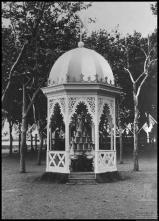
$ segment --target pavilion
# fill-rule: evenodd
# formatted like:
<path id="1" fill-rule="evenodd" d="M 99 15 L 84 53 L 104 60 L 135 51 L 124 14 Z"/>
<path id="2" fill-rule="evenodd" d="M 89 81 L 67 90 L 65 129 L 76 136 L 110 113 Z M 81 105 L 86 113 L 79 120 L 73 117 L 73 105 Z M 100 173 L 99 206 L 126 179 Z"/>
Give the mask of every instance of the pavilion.
<path id="1" fill-rule="evenodd" d="M 117 109 L 116 101 L 121 92 L 121 88 L 117 86 L 110 66 L 105 58 L 93 50 L 84 47 L 84 42 L 79 42 L 77 48 L 70 50 L 59 57 L 53 66 L 50 73 L 47 87 L 42 88 L 43 93 L 47 96 L 47 149 L 46 172 L 59 173 L 68 175 L 74 172 L 81 172 L 86 173 L 90 172 L 96 175 L 104 173 L 117 171 L 116 144 L 116 115 Z"/>

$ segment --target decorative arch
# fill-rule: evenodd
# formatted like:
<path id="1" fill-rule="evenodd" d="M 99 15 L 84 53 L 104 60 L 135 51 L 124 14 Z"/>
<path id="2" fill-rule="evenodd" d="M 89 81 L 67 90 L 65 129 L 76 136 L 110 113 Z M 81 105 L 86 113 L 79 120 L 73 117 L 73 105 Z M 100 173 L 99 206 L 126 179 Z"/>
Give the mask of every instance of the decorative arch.
<path id="1" fill-rule="evenodd" d="M 88 112 L 90 115 L 92 119 L 92 122 L 96 121 L 95 120 L 95 97 L 69 97 L 68 108 L 68 114 L 69 124 L 70 122 L 72 117 L 75 113 L 79 104 L 82 103 L 84 103 L 86 105 Z"/>
<path id="2" fill-rule="evenodd" d="M 54 108 L 57 103 L 60 107 L 60 110 L 63 117 L 65 123 L 66 113 L 66 106 L 65 108 L 66 104 L 66 98 L 62 97 L 58 98 L 53 98 L 49 100 L 49 122 L 54 112 Z"/>
<path id="3" fill-rule="evenodd" d="M 109 107 L 108 103 L 104 102 L 102 106 L 102 112 L 100 116 L 99 127 L 99 149 L 105 149 L 109 150 L 110 148 L 112 151 L 113 147 L 113 130 L 114 124 L 112 115 L 110 113 L 110 105 Z"/>
<path id="4" fill-rule="evenodd" d="M 106 105 L 107 105 L 109 109 L 110 114 L 112 121 L 113 125 L 114 123 L 114 108 L 115 108 L 113 104 L 113 100 L 106 98 L 99 97 L 98 100 L 98 125 L 100 122 L 101 116 L 103 112 L 105 104 Z"/>
<path id="5" fill-rule="evenodd" d="M 78 107 L 80 104 L 84 104 L 85 105 L 89 115 L 90 115 L 91 120 L 93 123 L 93 118 L 91 114 L 91 113 L 88 108 L 88 104 L 86 102 L 82 101 L 78 101 L 76 105 L 75 103 L 74 110 L 71 114 L 70 117 L 70 121 L 68 122 L 71 122 L 74 115 L 77 111 Z"/>
<path id="6" fill-rule="evenodd" d="M 70 151 L 71 160 L 72 159 L 78 159 L 80 160 L 76 162 L 76 166 L 75 166 L 72 161 L 72 169 L 76 171 L 76 169 L 80 171 L 85 171 L 86 168 L 89 171 L 93 171 L 94 149 L 94 132 L 93 128 L 94 125 L 90 111 L 87 109 L 89 108 L 88 104 L 84 101 L 82 101 L 78 100 L 75 104 L 72 112 L 70 116 L 69 131 Z M 87 160 L 91 160 L 89 162 L 89 164 Z"/>
<path id="7" fill-rule="evenodd" d="M 53 111 L 50 117 L 50 120 L 49 127 L 52 123 L 53 117 L 55 122 L 57 120 L 58 123 L 57 117 L 58 119 L 58 116 L 60 121 L 60 118 L 65 126 L 64 118 L 62 114 L 60 104 L 57 102 L 55 102 L 53 107 Z M 57 113 L 56 111 L 56 117 L 55 114 L 55 106 L 56 108 Z"/>
<path id="8" fill-rule="evenodd" d="M 53 106 L 53 112 L 50 118 L 49 129 L 49 139 L 50 141 L 49 150 L 53 151 L 57 151 L 61 150 L 64 151 L 65 149 L 65 125 L 63 116 L 61 112 L 61 108 L 59 103 L 57 102 L 55 102 Z"/>
<path id="9" fill-rule="evenodd" d="M 103 107 L 102 111 L 103 109 L 101 116 L 100 117 L 99 126 L 101 126 L 102 122 L 102 118 L 103 116 L 103 121 L 106 120 L 107 120 L 107 124 L 109 125 L 110 129 L 112 129 L 114 125 L 113 124 L 113 119 L 111 114 L 110 113 L 110 108 L 107 103 L 104 103 Z M 106 111 L 106 114 L 104 114 L 104 111 Z M 104 109 L 107 108 L 107 110 Z"/>

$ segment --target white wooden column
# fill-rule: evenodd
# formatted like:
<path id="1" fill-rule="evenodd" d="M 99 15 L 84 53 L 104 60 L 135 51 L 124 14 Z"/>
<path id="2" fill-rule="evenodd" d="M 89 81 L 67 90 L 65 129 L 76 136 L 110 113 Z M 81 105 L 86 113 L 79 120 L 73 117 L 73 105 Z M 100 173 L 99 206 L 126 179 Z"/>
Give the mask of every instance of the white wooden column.
<path id="1" fill-rule="evenodd" d="M 98 122 L 96 123 L 95 124 L 95 150 L 98 151 L 99 149 L 99 126 Z"/>
<path id="2" fill-rule="evenodd" d="M 116 152 L 116 107 L 115 98 L 114 100 L 113 106 L 114 108 L 114 116 L 113 120 L 114 126 L 114 149 Z"/>
<path id="3" fill-rule="evenodd" d="M 117 157 L 116 148 L 116 106 L 115 99 L 114 97 L 113 103 L 112 107 L 113 105 L 113 117 L 114 131 L 114 154 L 115 160 L 114 158 L 115 163 L 115 167 L 117 171 L 117 159 L 116 155 Z"/>
<path id="4" fill-rule="evenodd" d="M 69 137 L 70 137 L 69 133 L 70 135 L 69 131 L 70 133 L 69 126 L 69 120 L 68 116 L 69 118 L 68 107 L 68 97 L 66 97 L 65 103 L 66 101 L 65 106 L 66 110 L 65 117 L 64 122 L 65 120 L 65 144 L 66 160 L 66 165 L 68 173 L 69 171 L 69 165 L 70 161 L 69 156 L 70 146 L 69 141 L 70 143 Z"/>
<path id="5" fill-rule="evenodd" d="M 113 123 L 112 121 L 111 128 L 111 150 L 113 150 Z M 112 120 L 113 122 L 113 119 Z"/>
<path id="6" fill-rule="evenodd" d="M 48 167 L 49 161 L 48 163 L 49 157 L 48 159 L 49 152 L 50 138 L 50 131 L 49 126 L 50 122 L 49 113 L 49 100 L 47 96 L 47 144 L 46 159 L 46 171 L 50 170 L 49 169 L 49 165 Z"/>
<path id="7" fill-rule="evenodd" d="M 96 96 L 95 103 L 95 117 L 94 121 L 95 127 L 95 173 L 99 172 L 98 171 L 98 158 L 99 144 L 99 130 L 98 115 L 98 96 Z"/>
<path id="8" fill-rule="evenodd" d="M 92 142 L 95 143 L 95 126 L 93 121 L 91 125 L 91 131 L 92 129 L 91 133 L 92 131 Z"/>
<path id="9" fill-rule="evenodd" d="M 69 151 L 69 123 L 67 119 L 65 122 L 65 135 L 66 133 L 65 140 L 65 151 Z"/>
<path id="10" fill-rule="evenodd" d="M 53 139 L 52 134 L 52 127 L 49 127 L 49 133 L 50 137 L 49 150 L 52 150 L 51 146 L 52 148 L 52 137 Z M 51 126 L 52 126 L 52 125 L 51 124 Z"/>

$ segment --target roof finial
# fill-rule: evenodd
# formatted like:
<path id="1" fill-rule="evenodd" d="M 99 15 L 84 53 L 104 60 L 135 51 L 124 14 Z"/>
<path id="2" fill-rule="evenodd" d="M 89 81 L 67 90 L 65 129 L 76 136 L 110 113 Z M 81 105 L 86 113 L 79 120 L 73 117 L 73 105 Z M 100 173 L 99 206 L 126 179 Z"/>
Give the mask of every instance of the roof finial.
<path id="1" fill-rule="evenodd" d="M 80 43 L 82 40 L 82 25 L 80 17 L 79 16 L 80 24 Z M 81 11 L 81 2 L 79 3 L 80 5 L 80 13 Z"/>
<path id="2" fill-rule="evenodd" d="M 78 47 L 80 48 L 84 47 L 84 43 L 81 41 L 79 42 L 78 43 Z"/>
<path id="3" fill-rule="evenodd" d="M 78 43 L 78 47 L 80 47 L 80 48 L 84 46 L 84 43 L 82 41 L 82 29 L 83 27 L 81 26 L 84 26 L 82 21 L 80 17 L 81 16 L 78 16 L 80 24 L 80 41 Z M 81 11 L 81 2 L 79 3 L 80 5 L 80 13 Z"/>

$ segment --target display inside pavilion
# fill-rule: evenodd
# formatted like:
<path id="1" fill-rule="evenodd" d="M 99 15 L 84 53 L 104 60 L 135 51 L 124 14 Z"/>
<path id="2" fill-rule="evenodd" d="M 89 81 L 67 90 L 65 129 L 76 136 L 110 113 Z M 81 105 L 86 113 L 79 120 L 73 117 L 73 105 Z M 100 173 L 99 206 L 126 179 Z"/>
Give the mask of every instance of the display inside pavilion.
<path id="1" fill-rule="evenodd" d="M 57 59 L 51 70 L 48 81 L 48 86 L 42 89 L 43 93 L 47 96 L 48 105 L 47 124 L 47 152 L 46 171 L 48 172 L 69 174 L 73 172 L 91 172 L 95 174 L 117 171 L 116 152 L 116 100 L 120 93 L 121 89 L 115 85 L 114 77 L 110 66 L 105 58 L 93 50 L 84 47 L 84 42 L 79 42 L 78 47 L 65 53 Z"/>

